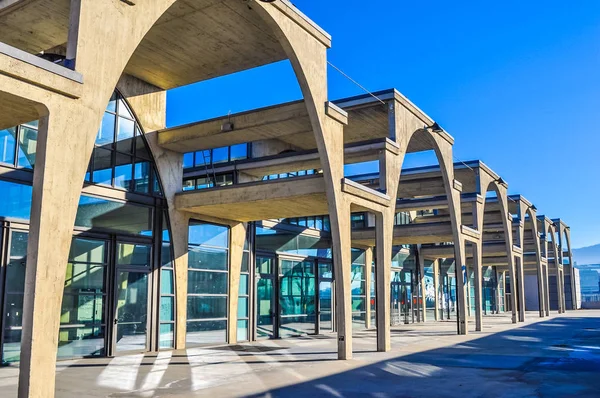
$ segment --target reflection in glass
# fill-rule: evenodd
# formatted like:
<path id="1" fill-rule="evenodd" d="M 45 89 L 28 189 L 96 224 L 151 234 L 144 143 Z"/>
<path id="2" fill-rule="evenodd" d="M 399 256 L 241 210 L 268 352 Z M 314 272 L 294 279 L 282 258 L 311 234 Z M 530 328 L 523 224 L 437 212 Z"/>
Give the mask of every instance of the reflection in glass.
<path id="1" fill-rule="evenodd" d="M 28 168 L 32 168 L 35 164 L 36 154 L 36 149 L 38 134 L 37 130 L 21 126 L 19 134 L 18 167 Z"/>
<path id="2" fill-rule="evenodd" d="M 280 305 L 280 316 L 279 335 L 284 338 L 286 337 L 316 332 L 315 278 L 314 269 L 314 262 L 308 261 L 299 262 L 295 261 L 281 260 L 280 295 L 279 299 Z"/>
<path id="3" fill-rule="evenodd" d="M 99 131 L 96 140 L 96 145 L 109 147 L 112 146 L 114 139 L 115 123 L 116 119 L 115 115 L 110 113 L 106 112 L 103 117 L 100 130 Z"/>
<path id="4" fill-rule="evenodd" d="M 13 166 L 15 161 L 16 139 L 16 129 L 15 127 L 3 130 L 0 130 L 0 162 L 9 164 Z"/>
<path id="5" fill-rule="evenodd" d="M 148 274 L 144 272 L 119 271 L 117 277 L 117 309 L 116 348 L 117 352 L 128 351 L 146 351 L 147 312 L 148 288 Z"/>
<path id="6" fill-rule="evenodd" d="M 257 310 L 257 337 L 266 337 L 270 338 L 274 337 L 275 309 L 275 293 L 273 283 L 273 279 L 261 278 L 257 282 L 256 300 Z"/>

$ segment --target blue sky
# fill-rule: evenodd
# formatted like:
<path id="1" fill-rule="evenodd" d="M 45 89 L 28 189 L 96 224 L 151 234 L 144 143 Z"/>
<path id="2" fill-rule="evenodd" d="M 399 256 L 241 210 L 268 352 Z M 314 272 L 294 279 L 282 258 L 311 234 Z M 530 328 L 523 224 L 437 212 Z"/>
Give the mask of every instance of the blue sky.
<path id="1" fill-rule="evenodd" d="M 371 91 L 396 87 L 455 137 L 455 156 L 461 160 L 481 159 L 508 181 L 510 193 L 521 193 L 535 204 L 541 214 L 563 218 L 572 228 L 573 247 L 580 247 L 600 243 L 600 213 L 596 207 L 600 198 L 600 121 L 600 2 L 596 0 L 562 1 L 423 1 L 293 0 L 296 6 L 333 36 L 333 46 L 329 53 L 329 60 Z M 289 63 L 284 62 L 169 91 L 167 120 L 170 126 L 301 98 L 301 94 Z M 329 94 L 331 99 L 362 94 L 362 90 L 331 68 L 329 74 Z M 410 165 L 435 162 L 430 156 L 408 159 Z"/>

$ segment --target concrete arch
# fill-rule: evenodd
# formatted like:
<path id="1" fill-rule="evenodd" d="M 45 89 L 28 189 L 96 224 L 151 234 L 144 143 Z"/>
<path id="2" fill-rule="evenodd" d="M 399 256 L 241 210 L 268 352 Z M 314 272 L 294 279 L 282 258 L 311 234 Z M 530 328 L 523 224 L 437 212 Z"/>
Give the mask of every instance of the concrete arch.
<path id="1" fill-rule="evenodd" d="M 531 207 L 527 206 L 525 209 L 525 214 L 529 216 L 528 221 L 524 214 L 523 219 L 524 223 L 523 228 L 523 232 L 529 226 L 532 232 L 533 240 L 536 256 L 536 267 L 538 287 L 538 297 L 539 313 L 540 317 L 544 317 L 545 313 L 544 309 L 545 307 L 546 286 L 544 282 L 544 266 L 542 263 L 542 254 L 540 242 L 537 238 L 539 236 L 538 232 L 537 217 L 535 212 Z M 524 252 L 526 246 L 524 240 L 524 234 L 522 234 L 520 238 L 521 246 Z"/>
<path id="2" fill-rule="evenodd" d="M 468 334 L 468 320 L 466 302 L 466 285 L 463 278 L 459 276 L 459 271 L 465 263 L 465 241 L 461 231 L 462 221 L 461 198 L 461 185 L 455 181 L 453 154 L 453 146 L 454 142 L 453 138 L 444 132 L 434 132 L 427 128 L 420 126 L 416 126 L 404 137 L 397 137 L 398 140 L 403 140 L 404 145 L 401 149 L 406 150 L 410 146 L 413 141 L 420 141 L 425 144 L 435 152 L 440 167 L 445 193 L 447 198 L 454 243 L 454 252 L 456 276 L 457 306 L 457 330 L 459 334 Z M 428 125 L 433 124 L 433 121 L 429 120 Z"/>
<path id="3" fill-rule="evenodd" d="M 55 368 L 57 348 L 56 342 L 66 266 L 79 195 L 102 115 L 110 97 L 132 56 L 150 30 L 172 5 L 180 0 L 157 0 L 137 3 L 132 7 L 118 0 L 107 2 L 82 1 L 72 14 L 67 58 L 75 60 L 75 68 L 84 78 L 79 98 L 74 99 L 51 93 L 37 91 L 31 95 L 47 107 L 48 113 L 40 118 L 37 164 L 34 173 L 33 194 L 27 265 L 23 325 L 22 350 L 19 380 L 19 396 L 50 397 L 54 395 Z M 258 1 L 251 4 L 270 28 L 278 28 L 275 33 L 292 62 L 304 94 L 328 179 L 334 237 L 334 259 L 343 265 L 351 253 L 343 254 L 339 224 L 348 223 L 348 233 L 343 238 L 349 248 L 349 209 L 340 199 L 338 174 L 343 172 L 343 166 L 338 170 L 329 164 L 329 154 L 343 153 L 334 137 L 341 133 L 342 125 L 325 116 L 326 86 L 326 43 L 319 42 L 297 23 L 290 21 L 292 10 L 286 3 L 278 1 L 269 5 Z M 182 166 L 180 157 L 170 154 L 157 161 L 167 198 L 181 189 L 181 179 L 175 169 Z M 348 298 L 344 304 L 345 311 L 340 311 L 344 317 L 351 317 L 350 282 L 349 276 L 340 275 L 340 290 L 342 295 L 346 287 Z M 175 217 L 170 209 L 171 222 L 180 226 L 187 225 L 184 215 Z M 146 85 L 144 98 L 161 99 L 162 91 L 157 89 L 152 97 Z M 182 284 L 181 262 L 176 266 L 177 284 Z M 351 337 L 351 322 L 346 322 L 347 326 L 342 335 Z M 150 123 L 159 126 L 165 122 L 159 118 Z M 184 248 L 174 254 L 185 259 Z M 349 339 L 339 339 L 345 348 Z M 341 216 L 347 209 L 348 221 Z M 175 230 L 173 240 L 179 237 Z M 114 31 L 127 34 L 114 35 Z M 103 23 L 97 23 L 100 16 Z M 65 158 L 64 153 L 72 154 Z"/>
<path id="4" fill-rule="evenodd" d="M 560 261 L 562 257 L 559 253 L 559 242 L 557 239 L 557 229 L 552 223 L 547 223 L 547 227 L 545 228 L 547 243 L 550 246 L 547 252 L 548 257 L 552 253 L 554 264 L 553 270 L 556 280 L 556 288 L 558 304 L 557 303 L 558 313 L 564 312 L 563 306 L 564 298 L 564 278 Z M 548 240 L 548 236 L 552 236 L 552 240 Z"/>

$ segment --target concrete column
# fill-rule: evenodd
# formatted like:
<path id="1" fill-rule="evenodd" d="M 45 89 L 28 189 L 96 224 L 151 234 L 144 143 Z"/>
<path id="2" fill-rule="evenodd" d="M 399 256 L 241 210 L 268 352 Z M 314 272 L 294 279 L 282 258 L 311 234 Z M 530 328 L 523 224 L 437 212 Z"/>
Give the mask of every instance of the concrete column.
<path id="1" fill-rule="evenodd" d="M 229 305 L 228 324 L 228 344 L 237 344 L 237 326 L 238 304 L 239 286 L 241 274 L 241 269 L 243 258 L 243 251 L 247 233 L 247 224 L 243 223 L 236 223 L 231 225 L 230 232 L 230 246 L 229 253 L 230 257 L 229 280 L 228 307 Z"/>
<path id="2" fill-rule="evenodd" d="M 515 257 L 515 264 L 517 279 L 517 283 L 515 284 L 517 287 L 515 293 L 518 294 L 518 301 L 519 322 L 525 322 L 525 286 L 524 282 L 525 274 L 524 276 L 523 256 L 519 255 Z"/>
<path id="3" fill-rule="evenodd" d="M 172 206 L 169 210 L 169 216 L 171 224 L 172 244 L 174 255 L 175 291 L 175 306 L 176 310 L 175 329 L 175 349 L 184 349 L 186 345 L 187 319 L 187 304 L 188 282 L 188 247 L 189 225 L 189 216 L 183 212 L 177 211 Z"/>
<path id="4" fill-rule="evenodd" d="M 476 327 L 476 331 L 482 331 L 483 316 L 482 299 L 482 249 L 479 244 L 472 244 L 473 258 L 474 261 L 473 264 L 475 295 L 475 311 Z"/>
<path id="5" fill-rule="evenodd" d="M 371 296 L 370 294 L 372 286 L 374 282 L 372 279 L 373 259 L 373 247 L 365 248 L 365 260 L 366 268 L 365 266 L 366 278 L 366 293 L 367 297 L 365 326 L 368 330 L 372 327 L 371 322 Z"/>
<path id="6" fill-rule="evenodd" d="M 536 267 L 537 269 L 538 294 L 539 312 L 540 319 L 545 316 L 545 294 L 546 296 L 545 283 L 544 272 L 543 265 L 538 258 Z"/>
<path id="7" fill-rule="evenodd" d="M 545 294 L 545 306 L 546 316 L 550 316 L 550 309 L 549 278 L 549 273 L 548 264 L 544 264 L 544 274 Z"/>
<path id="8" fill-rule="evenodd" d="M 390 283 L 393 234 L 393 217 L 391 212 L 376 213 L 376 309 L 377 331 L 377 350 L 380 352 L 386 352 L 391 349 L 390 332 Z"/>
<path id="9" fill-rule="evenodd" d="M 558 267 L 557 264 L 558 259 L 556 257 L 555 260 L 555 265 L 553 268 L 553 272 L 555 276 L 556 284 L 557 306 L 558 313 L 561 314 L 562 312 L 562 295 L 560 279 L 560 272 Z"/>
<path id="10" fill-rule="evenodd" d="M 92 130 L 91 126 L 83 127 L 76 118 L 70 126 L 71 112 L 82 112 L 82 109 L 68 109 L 65 113 L 57 109 L 51 115 L 40 117 L 35 169 L 33 177 L 33 190 L 24 293 L 23 321 L 19 381 L 19 397 L 49 397 L 54 395 L 55 385 L 55 366 L 58 346 L 57 342 L 67 262 L 72 239 L 74 222 L 85 171 L 88 164 L 93 143 L 86 135 Z M 82 135 L 77 139 L 72 137 L 75 132 Z"/>
<path id="11" fill-rule="evenodd" d="M 468 335 L 468 323 L 467 292 L 466 288 L 467 284 L 465 280 L 467 275 L 466 263 L 464 262 L 465 256 L 465 251 L 463 238 L 460 236 L 458 246 L 455 242 L 455 273 L 456 281 L 457 301 L 456 306 L 457 310 L 458 328 L 458 334 L 464 335 Z"/>
<path id="12" fill-rule="evenodd" d="M 435 321 L 440 321 L 439 307 L 440 309 L 439 302 L 440 289 L 439 278 L 440 278 L 439 271 L 439 261 L 437 258 L 433 263 L 433 267 L 434 289 L 435 293 L 434 302 L 434 315 Z"/>
<path id="13" fill-rule="evenodd" d="M 338 359 L 344 360 L 352 358 L 352 317 L 351 294 L 351 240 L 350 217 L 350 205 L 344 201 L 340 201 L 337 206 L 335 213 L 330 212 L 333 257 L 335 286 L 335 308 L 336 324 L 338 339 Z"/>

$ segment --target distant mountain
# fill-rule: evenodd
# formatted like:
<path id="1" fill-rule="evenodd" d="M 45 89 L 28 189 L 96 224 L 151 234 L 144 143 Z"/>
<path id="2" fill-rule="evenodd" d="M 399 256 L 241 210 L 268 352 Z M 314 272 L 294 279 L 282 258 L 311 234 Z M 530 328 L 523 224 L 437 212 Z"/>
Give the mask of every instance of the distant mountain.
<path id="1" fill-rule="evenodd" d="M 600 244 L 597 245 L 575 249 L 573 249 L 573 260 L 576 264 L 580 265 L 595 264 L 600 264 Z"/>

